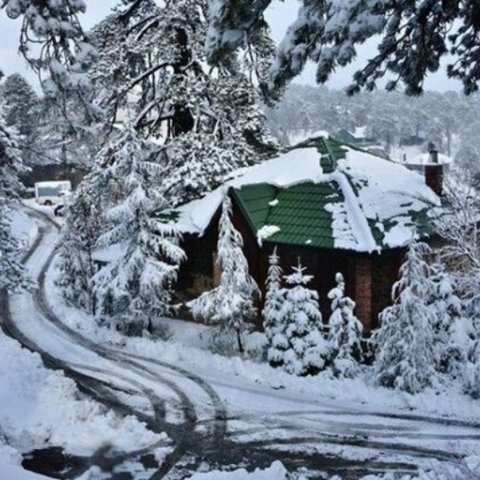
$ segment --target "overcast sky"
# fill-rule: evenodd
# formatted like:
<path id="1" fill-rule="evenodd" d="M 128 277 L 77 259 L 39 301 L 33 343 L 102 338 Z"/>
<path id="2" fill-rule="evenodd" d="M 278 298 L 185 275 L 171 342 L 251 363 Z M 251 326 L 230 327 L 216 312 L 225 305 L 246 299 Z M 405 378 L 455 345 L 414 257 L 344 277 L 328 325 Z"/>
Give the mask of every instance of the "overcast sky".
<path id="1" fill-rule="evenodd" d="M 24 60 L 17 53 L 18 46 L 19 22 L 8 19 L 4 10 L 0 10 L 0 68 L 7 75 L 18 71 L 33 83 L 37 83 L 35 75 L 28 69 Z M 295 0 L 287 0 L 283 2 L 275 1 L 267 13 L 267 19 L 272 29 L 272 33 L 275 41 L 280 42 L 288 26 L 296 16 L 297 4 Z M 374 55 L 376 46 L 372 43 L 359 49 L 357 61 L 350 66 L 340 69 L 331 79 L 327 85 L 333 88 L 343 88 L 350 83 L 353 74 L 365 60 Z M 87 13 L 81 17 L 82 24 L 87 28 L 92 26 L 106 16 L 112 7 L 116 4 L 118 0 L 86 0 L 87 6 Z M 443 71 L 431 75 L 426 81 L 426 89 L 439 91 L 454 90 L 461 91 L 460 82 L 448 79 Z M 301 76 L 297 78 L 296 83 L 315 85 L 315 66 L 309 65 Z"/>

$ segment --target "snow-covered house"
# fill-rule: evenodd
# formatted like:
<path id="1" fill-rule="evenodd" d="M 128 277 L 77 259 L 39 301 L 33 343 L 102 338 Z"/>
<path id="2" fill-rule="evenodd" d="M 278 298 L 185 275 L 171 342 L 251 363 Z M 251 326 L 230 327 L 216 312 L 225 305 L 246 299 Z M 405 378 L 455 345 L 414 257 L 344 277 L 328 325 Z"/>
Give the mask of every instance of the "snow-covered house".
<path id="1" fill-rule="evenodd" d="M 377 142 L 374 139 L 367 136 L 367 129 L 364 125 L 363 127 L 357 127 L 351 131 L 346 129 L 341 129 L 336 133 L 335 137 L 342 142 L 348 144 L 364 147 L 373 145 Z"/>
<path id="2" fill-rule="evenodd" d="M 224 194 L 230 195 L 233 202 L 233 223 L 243 236 L 245 253 L 251 273 L 260 287 L 264 286 L 268 265 L 268 256 L 276 245 L 284 269 L 288 271 L 299 256 L 315 279 L 312 285 L 319 291 L 323 315 L 328 318 L 330 306 L 326 293 L 335 285 L 335 274 L 340 271 L 346 280 L 347 294 L 357 302 L 357 314 L 368 331 L 375 327 L 377 314 L 390 303 L 392 285 L 396 281 L 406 246 L 412 238 L 430 238 L 433 234 L 430 212 L 441 203 L 439 198 L 425 183 L 424 176 L 409 170 L 402 165 L 378 157 L 329 137 L 319 137 L 302 143 L 284 154 L 255 166 L 236 172 L 235 176 L 222 187 L 178 209 L 178 224 L 184 235 L 184 247 L 189 259 L 183 267 L 181 278 L 184 287 L 192 284 L 195 276 L 215 278 L 214 266 L 219 208 Z"/>

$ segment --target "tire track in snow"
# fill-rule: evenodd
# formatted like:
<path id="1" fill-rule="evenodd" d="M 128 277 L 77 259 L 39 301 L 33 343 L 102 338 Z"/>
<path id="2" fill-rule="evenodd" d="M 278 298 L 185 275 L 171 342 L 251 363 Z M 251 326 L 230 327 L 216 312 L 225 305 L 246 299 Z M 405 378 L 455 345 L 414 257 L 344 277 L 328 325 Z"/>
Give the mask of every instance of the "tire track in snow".
<path id="1" fill-rule="evenodd" d="M 105 376 L 126 382 L 135 386 L 143 396 L 150 401 L 154 414 L 153 418 L 121 402 L 115 395 L 111 393 L 112 385 L 93 376 L 80 373 L 69 363 L 54 357 L 25 335 L 15 324 L 10 313 L 9 304 L 9 294 L 4 290 L 0 295 L 0 308 L 2 322 L 1 327 L 5 334 L 16 340 L 25 348 L 40 355 L 46 367 L 55 370 L 62 370 L 67 377 L 75 381 L 80 391 L 121 415 L 133 415 L 146 423 L 149 429 L 158 434 L 173 431 L 164 420 L 165 416 L 164 402 L 150 389 L 144 387 L 139 383 L 123 375 L 113 373 L 109 370 L 80 365 L 75 367 L 82 370 L 93 370 Z M 110 458 L 106 458 L 100 454 L 94 454 L 91 458 L 96 458 L 101 464 L 115 466 L 125 462 L 128 458 L 134 458 L 141 454 L 151 451 L 151 448 L 116 455 Z M 159 467 L 159 471 L 164 471 L 171 468 L 170 462 L 177 462 L 183 453 L 184 444 L 174 447 L 173 452 L 165 457 L 164 461 Z M 185 397 L 181 395 L 180 400 L 189 428 L 193 428 L 195 419 L 191 414 L 191 405 Z M 31 257 L 43 240 L 45 233 L 43 229 L 39 229 L 39 233 L 32 246 L 22 259 L 22 263 L 26 263 Z M 156 377 L 154 381 L 171 384 Z M 33 295 L 37 298 L 42 287 Z M 59 227 L 53 220 L 49 219 L 57 228 Z M 151 478 L 160 478 L 154 474 Z M 89 464 L 87 468 L 93 465 Z M 51 261 L 50 257 L 47 261 Z"/>
<path id="2" fill-rule="evenodd" d="M 173 452 L 166 457 L 158 470 L 151 478 L 153 480 L 160 479 L 173 468 L 187 451 L 192 442 L 192 438 L 202 442 L 209 440 L 213 449 L 221 444 L 226 433 L 227 416 L 225 406 L 216 392 L 209 384 L 200 377 L 180 367 L 139 355 L 131 354 L 99 345 L 64 324 L 57 316 L 48 303 L 46 296 L 45 283 L 46 273 L 57 253 L 53 250 L 45 262 L 38 277 L 39 287 L 34 296 L 35 302 L 46 319 L 78 344 L 104 358 L 125 367 L 146 379 L 160 382 L 168 387 L 179 397 L 184 417 L 184 424 L 183 429 L 170 427 L 163 421 L 163 427 L 165 432 L 176 441 L 176 446 Z M 134 360 L 140 360 L 172 371 L 193 383 L 207 395 L 214 410 L 214 417 L 210 422 L 213 426 L 210 438 L 204 438 L 198 439 L 194 431 L 197 424 L 197 418 L 194 405 L 179 386 L 159 373 Z M 60 229 L 60 225 L 47 215 L 28 207 L 32 214 L 44 222 L 47 222 L 56 229 Z M 152 390 L 143 390 L 146 395 L 150 400 L 154 409 L 160 403 L 152 398 Z M 41 242 L 41 238 L 33 244 L 26 259 L 28 260 Z"/>

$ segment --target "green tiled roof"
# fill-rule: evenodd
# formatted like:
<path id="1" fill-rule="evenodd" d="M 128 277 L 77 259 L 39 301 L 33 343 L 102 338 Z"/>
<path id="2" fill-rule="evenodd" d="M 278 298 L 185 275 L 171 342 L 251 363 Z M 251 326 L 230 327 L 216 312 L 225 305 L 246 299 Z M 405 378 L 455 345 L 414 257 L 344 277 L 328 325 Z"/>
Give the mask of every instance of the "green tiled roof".
<path id="1" fill-rule="evenodd" d="M 291 244 L 324 248 L 336 248 L 332 225 L 333 219 L 331 211 L 335 204 L 343 204 L 345 200 L 342 187 L 334 180 L 317 183 L 305 182 L 292 186 L 279 188 L 266 183 L 245 185 L 239 188 L 231 188 L 230 192 L 246 218 L 255 234 L 264 226 L 275 226 L 279 228 L 278 232 L 263 240 L 267 242 Z M 316 148 L 320 154 L 320 163 L 324 173 L 331 173 L 336 169 L 337 161 L 346 158 L 346 153 L 341 142 L 331 137 L 321 137 L 308 140 L 297 145 L 293 148 Z M 428 236 L 432 234 L 432 226 L 425 209 L 421 211 L 409 211 L 408 213 L 420 236 Z M 384 226 L 371 219 L 367 219 L 371 234 L 379 248 L 384 248 Z M 358 187 L 352 179 L 346 175 L 346 179 L 349 183 L 354 193 L 358 195 Z M 393 226 L 399 221 L 393 218 L 389 226 Z M 351 149 L 363 151 L 359 148 L 349 145 Z"/>
<path id="2" fill-rule="evenodd" d="M 232 189 L 232 195 L 248 220 L 252 229 L 256 232 L 266 225 L 274 225 L 280 228 L 279 232 L 269 237 L 268 241 L 279 243 L 296 244 L 327 248 L 334 248 L 334 243 L 332 225 L 332 215 L 325 209 L 325 205 L 345 200 L 336 182 L 314 183 L 307 182 L 286 188 L 278 188 L 265 184 L 248 185 L 238 189 Z"/>

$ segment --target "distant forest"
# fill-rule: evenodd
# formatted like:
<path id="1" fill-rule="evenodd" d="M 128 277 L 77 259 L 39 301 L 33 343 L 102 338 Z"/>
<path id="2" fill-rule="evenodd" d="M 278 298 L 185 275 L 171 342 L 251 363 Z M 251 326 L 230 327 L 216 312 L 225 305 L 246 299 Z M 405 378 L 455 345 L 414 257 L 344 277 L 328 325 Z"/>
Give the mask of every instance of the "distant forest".
<path id="1" fill-rule="evenodd" d="M 365 135 L 381 144 L 388 153 L 392 148 L 416 143 L 422 151 L 426 151 L 428 143 L 433 142 L 442 153 L 454 157 L 458 163 L 469 168 L 474 168 L 480 155 L 480 96 L 476 94 L 468 97 L 453 91 L 443 93 L 437 92 L 428 92 L 418 97 L 410 97 L 401 92 L 376 91 L 348 96 L 344 91 L 303 85 L 292 85 L 278 104 L 266 110 L 271 131 L 286 145 L 293 144 L 309 135 L 319 131 L 327 131 L 334 135 L 344 129 L 354 132 L 356 128 L 365 127 Z"/>

